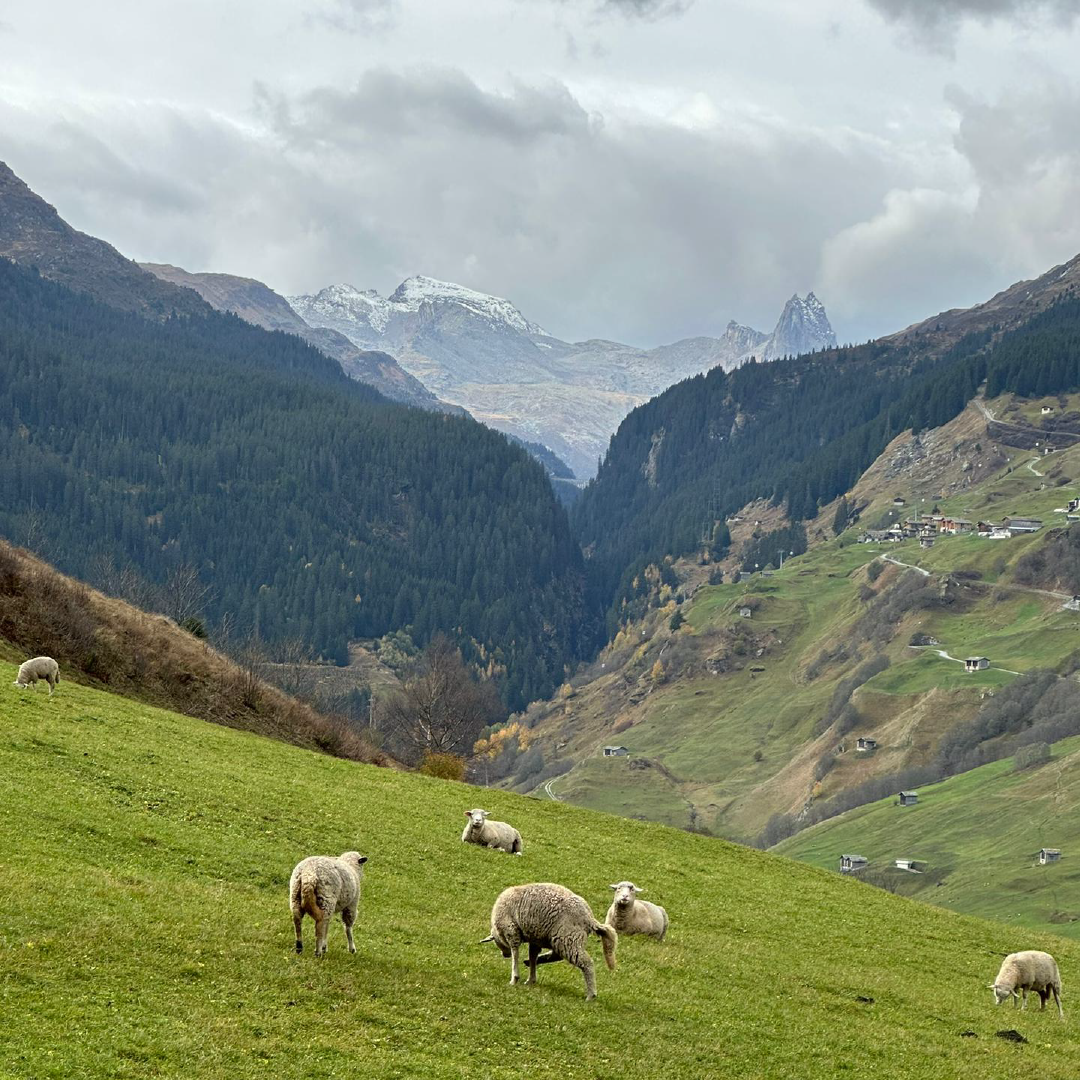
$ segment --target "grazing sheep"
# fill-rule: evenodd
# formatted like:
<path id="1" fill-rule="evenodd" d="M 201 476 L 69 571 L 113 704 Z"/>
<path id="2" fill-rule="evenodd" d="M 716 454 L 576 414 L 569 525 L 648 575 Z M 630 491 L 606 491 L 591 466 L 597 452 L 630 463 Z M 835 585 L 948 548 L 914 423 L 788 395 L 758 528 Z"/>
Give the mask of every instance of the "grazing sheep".
<path id="1" fill-rule="evenodd" d="M 609 886 L 616 894 L 606 916 L 606 922 L 615 928 L 619 934 L 642 934 L 656 937 L 663 942 L 669 922 L 666 910 L 661 906 L 636 898 L 643 890 L 630 881 L 623 881 Z"/>
<path id="2" fill-rule="evenodd" d="M 491 935 L 483 941 L 494 941 L 504 956 L 512 959 L 511 986 L 519 981 L 518 949 L 522 943 L 528 943 L 529 985 L 535 985 L 537 964 L 566 960 L 581 970 L 585 981 L 587 1002 L 596 997 L 594 966 L 586 948 L 588 934 L 594 933 L 601 937 L 605 960 L 609 969 L 614 970 L 618 934 L 610 925 L 598 923 L 585 900 L 560 884 L 538 883 L 508 887 L 498 897 L 491 912 Z M 552 951 L 543 956 L 539 953 L 544 946 Z"/>
<path id="3" fill-rule="evenodd" d="M 59 664 L 49 656 L 40 656 L 24 662 L 19 668 L 14 685 L 20 688 L 32 687 L 36 692 L 36 686 L 39 680 L 48 681 L 50 697 L 59 681 Z"/>
<path id="4" fill-rule="evenodd" d="M 1028 950 L 1007 955 L 995 980 L 988 986 L 994 991 L 995 1002 L 998 1006 L 1011 996 L 1015 1007 L 1021 991 L 1023 998 L 1022 1009 L 1026 1009 L 1027 995 L 1029 990 L 1039 994 L 1041 1001 L 1041 1010 L 1045 1010 L 1047 1000 L 1052 992 L 1058 1008 L 1060 1019 L 1064 1019 L 1061 1003 L 1061 982 L 1058 967 L 1053 957 L 1042 951 Z"/>
<path id="5" fill-rule="evenodd" d="M 366 856 L 350 850 L 337 858 L 326 856 L 315 856 L 304 859 L 295 867 L 290 878 L 289 895 L 296 936 L 296 952 L 301 954 L 303 947 L 301 929 L 304 915 L 309 914 L 315 921 L 316 943 L 316 957 L 326 954 L 328 927 L 334 915 L 340 911 L 350 953 L 356 953 L 352 929 L 358 910 Z"/>
<path id="6" fill-rule="evenodd" d="M 517 829 L 504 822 L 488 820 L 489 812 L 481 809 L 473 809 L 464 813 L 469 820 L 462 834 L 462 843 L 473 843 L 493 849 L 498 849 L 517 855 L 522 855 L 522 839 Z"/>

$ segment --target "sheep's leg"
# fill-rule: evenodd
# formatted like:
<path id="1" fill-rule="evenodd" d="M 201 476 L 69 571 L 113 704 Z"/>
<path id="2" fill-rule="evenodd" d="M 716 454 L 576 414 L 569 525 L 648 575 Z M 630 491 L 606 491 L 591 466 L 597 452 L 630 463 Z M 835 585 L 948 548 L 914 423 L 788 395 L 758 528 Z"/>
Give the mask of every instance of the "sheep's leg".
<path id="1" fill-rule="evenodd" d="M 321 915 L 316 917 L 316 956 L 320 957 L 325 955 L 327 948 L 327 939 L 329 924 L 329 918 L 324 910 Z"/>
<path id="2" fill-rule="evenodd" d="M 590 957 L 585 952 L 574 965 L 579 967 L 583 974 L 586 988 L 586 1002 L 596 999 L 596 987 L 594 967 Z"/>
<path id="3" fill-rule="evenodd" d="M 516 985 L 519 980 L 519 944 L 514 944 L 510 946 L 511 952 L 512 972 L 511 974 L 510 985 Z"/>
<path id="4" fill-rule="evenodd" d="M 1027 996 L 1028 992 L 1026 987 L 1023 987 L 1021 991 L 1022 997 L 1021 1011 L 1025 1011 L 1027 1003 Z"/>
<path id="5" fill-rule="evenodd" d="M 294 911 L 293 916 L 295 935 L 295 950 L 297 954 L 301 954 L 303 950 L 302 931 L 303 911 Z"/>
<path id="6" fill-rule="evenodd" d="M 529 942 L 529 951 L 528 956 L 529 976 L 525 985 L 537 985 L 536 972 L 537 962 L 541 949 L 539 945 L 533 942 Z"/>
<path id="7" fill-rule="evenodd" d="M 1054 985 L 1051 989 L 1059 1012 L 1059 1018 L 1064 1021 L 1064 1016 L 1060 998 L 1060 994 L 1058 988 Z"/>
<path id="8" fill-rule="evenodd" d="M 548 952 L 539 956 L 536 961 L 538 965 L 562 961 L 563 957 L 553 951 Z"/>
<path id="9" fill-rule="evenodd" d="M 356 951 L 353 936 L 352 928 L 356 915 L 356 909 L 343 909 L 342 914 L 342 919 L 348 944 L 348 949 L 351 954 L 355 954 Z"/>

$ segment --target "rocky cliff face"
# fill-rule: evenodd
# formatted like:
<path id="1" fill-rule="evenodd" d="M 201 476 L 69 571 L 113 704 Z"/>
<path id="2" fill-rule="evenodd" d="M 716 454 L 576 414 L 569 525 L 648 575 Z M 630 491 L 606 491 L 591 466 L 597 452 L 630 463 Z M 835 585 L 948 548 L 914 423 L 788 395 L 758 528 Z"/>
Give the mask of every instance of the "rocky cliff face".
<path id="1" fill-rule="evenodd" d="M 42 276 L 77 291 L 87 293 L 114 308 L 161 319 L 174 313 L 195 316 L 206 314 L 209 310 L 204 301 L 191 291 L 161 280 L 142 269 L 105 242 L 75 230 L 62 219 L 54 208 L 37 195 L 4 163 L 0 161 L 0 255 L 20 264 L 35 266 Z"/>
<path id="2" fill-rule="evenodd" d="M 461 411 L 459 407 L 445 405 L 417 379 L 410 375 L 386 352 L 361 349 L 342 333 L 326 327 L 312 327 L 294 311 L 285 298 L 258 280 L 221 273 L 192 273 L 171 265 L 146 263 L 141 267 L 164 281 L 193 290 L 215 309 L 234 313 L 246 321 L 269 330 L 295 334 L 338 361 L 348 376 L 373 386 L 390 399 L 430 409 Z"/>

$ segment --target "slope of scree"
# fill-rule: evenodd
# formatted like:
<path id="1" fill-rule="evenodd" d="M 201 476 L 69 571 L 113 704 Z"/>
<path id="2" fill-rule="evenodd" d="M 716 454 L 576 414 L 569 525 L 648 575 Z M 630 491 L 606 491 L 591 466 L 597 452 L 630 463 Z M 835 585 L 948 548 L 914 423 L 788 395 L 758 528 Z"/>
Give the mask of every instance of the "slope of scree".
<path id="1" fill-rule="evenodd" d="M 1037 946 L 1058 956 L 1067 990 L 1080 962 L 1077 944 L 924 906 L 767 854 L 653 825 L 340 761 L 140 705 L 90 688 L 65 683 L 53 700 L 11 688 L 15 666 L 0 663 L 0 847 L 5 886 L 2 972 L 5 1008 L 0 1047 L 7 1075 L 50 1079 L 75 1076 L 197 1076 L 219 1080 L 271 1075 L 288 1080 L 336 1075 L 474 1077 L 505 1071 L 509 1053 L 538 1078 L 619 1078 L 628 1064 L 639 1077 L 836 1077 L 838 1069 L 902 1078 L 1013 1076 L 1019 1069 L 1048 1078 L 1073 1077 L 1080 1041 L 1075 1026 L 1051 1015 L 994 1008 L 987 986 L 1007 951 Z M 611 896 L 608 883 L 630 877 L 669 910 L 672 925 L 665 944 L 623 936 L 615 973 L 598 970 L 599 999 L 586 1007 L 580 974 L 564 963 L 543 967 L 537 988 L 508 987 L 509 965 L 484 938 L 493 899 L 509 883 L 558 880 L 583 895 L 602 917 Z M 309 948 L 295 956 L 287 900 L 288 873 L 301 857 L 358 848 L 369 857 L 353 957 L 338 922 L 325 960 L 316 962 Z M 464 810 L 478 804 L 522 830 L 525 855 L 517 858 L 459 843 Z M 1021 1047 L 994 1036 L 1012 1027 L 1029 1041 Z"/>

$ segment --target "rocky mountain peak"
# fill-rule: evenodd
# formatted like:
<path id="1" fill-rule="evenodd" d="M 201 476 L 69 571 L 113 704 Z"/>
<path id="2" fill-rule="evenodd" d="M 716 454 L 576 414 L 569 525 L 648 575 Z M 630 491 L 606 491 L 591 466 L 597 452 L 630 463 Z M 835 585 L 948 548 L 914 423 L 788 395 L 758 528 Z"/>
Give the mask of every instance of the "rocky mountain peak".
<path id="1" fill-rule="evenodd" d="M 787 302 L 769 342 L 764 351 L 764 359 L 774 359 L 789 355 L 793 356 L 819 349 L 836 347 L 836 337 L 823 305 L 813 292 L 809 292 L 805 298 L 800 298 L 796 292 Z"/>

